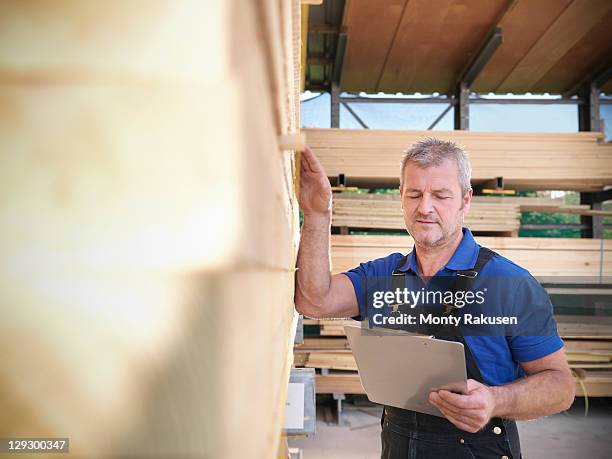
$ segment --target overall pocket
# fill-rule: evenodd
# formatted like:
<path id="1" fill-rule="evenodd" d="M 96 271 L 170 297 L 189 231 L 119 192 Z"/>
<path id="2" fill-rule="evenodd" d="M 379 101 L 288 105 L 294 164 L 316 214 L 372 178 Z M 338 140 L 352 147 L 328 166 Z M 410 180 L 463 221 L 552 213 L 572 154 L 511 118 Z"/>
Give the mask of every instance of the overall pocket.
<path id="1" fill-rule="evenodd" d="M 411 441 L 412 441 L 411 437 L 397 432 L 389 427 L 388 424 L 384 423 L 381 433 L 381 444 L 382 448 L 381 453 L 381 459 L 403 459 L 414 458 L 414 455 L 410 456 Z"/>

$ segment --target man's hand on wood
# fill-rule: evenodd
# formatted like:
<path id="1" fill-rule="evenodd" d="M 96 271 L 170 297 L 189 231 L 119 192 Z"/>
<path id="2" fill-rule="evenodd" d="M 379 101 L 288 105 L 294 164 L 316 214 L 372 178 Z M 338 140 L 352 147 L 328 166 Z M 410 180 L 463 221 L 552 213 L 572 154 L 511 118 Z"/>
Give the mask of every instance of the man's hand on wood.
<path id="1" fill-rule="evenodd" d="M 320 162 L 310 149 L 307 146 L 301 155 L 301 167 L 299 185 L 299 194 L 298 198 L 300 206 L 305 216 L 322 216 L 329 217 L 331 210 L 331 203 L 332 193 L 330 183 Z"/>

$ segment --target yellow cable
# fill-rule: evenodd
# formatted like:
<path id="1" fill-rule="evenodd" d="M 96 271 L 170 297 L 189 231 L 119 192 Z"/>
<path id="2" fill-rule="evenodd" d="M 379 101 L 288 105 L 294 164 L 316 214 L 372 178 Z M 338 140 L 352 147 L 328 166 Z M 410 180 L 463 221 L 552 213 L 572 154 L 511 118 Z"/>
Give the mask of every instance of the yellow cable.
<path id="1" fill-rule="evenodd" d="M 586 385 L 585 385 L 582 377 L 573 369 L 572 368 L 572 372 L 576 378 L 578 383 L 580 386 L 582 390 L 585 402 L 585 409 L 584 414 L 585 418 L 588 414 L 589 408 L 588 396 L 586 388 Z"/>

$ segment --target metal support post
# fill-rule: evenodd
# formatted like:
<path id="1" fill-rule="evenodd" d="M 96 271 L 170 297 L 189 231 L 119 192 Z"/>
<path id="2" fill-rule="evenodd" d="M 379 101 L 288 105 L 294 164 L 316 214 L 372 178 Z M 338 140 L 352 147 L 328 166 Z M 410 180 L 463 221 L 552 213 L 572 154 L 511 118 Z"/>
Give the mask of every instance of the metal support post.
<path id="1" fill-rule="evenodd" d="M 454 130 L 469 130 L 469 89 L 465 82 L 460 82 L 455 93 L 454 118 Z"/>
<path id="2" fill-rule="evenodd" d="M 592 238 L 599 239 L 603 238 L 603 218 L 600 216 L 581 216 L 580 219 L 582 225 L 586 225 L 586 228 L 581 229 L 581 238 Z M 593 210 L 602 210 L 602 203 L 595 200 L 595 197 L 594 193 L 588 193 L 580 192 L 580 204 L 585 204 L 590 205 Z"/>
<path id="3" fill-rule="evenodd" d="M 338 83 L 332 82 L 330 96 L 331 94 L 331 128 L 340 128 L 340 88 Z"/>
<path id="4" fill-rule="evenodd" d="M 593 81 L 582 86 L 579 90 L 579 96 L 583 99 L 584 103 L 579 105 L 578 110 L 579 131 L 599 131 L 601 128 L 599 98 L 600 100 L 600 91 L 598 85 Z M 603 219 L 599 216 L 580 216 L 581 224 L 588 226 L 581 230 L 581 237 L 586 238 L 603 238 Z M 592 209 L 601 209 L 601 202 L 594 193 L 586 193 L 580 192 L 580 203 L 590 205 Z"/>
<path id="5" fill-rule="evenodd" d="M 600 106 L 600 91 L 595 83 L 590 83 L 581 88 L 579 92 L 580 97 L 584 100 L 584 103 L 578 106 L 579 127 L 579 131 L 601 131 Z"/>
<path id="6" fill-rule="evenodd" d="M 337 402 L 337 413 L 338 425 L 343 425 L 343 421 L 342 414 L 343 414 L 342 407 L 342 401 L 346 398 L 344 393 L 333 393 L 333 397 Z"/>

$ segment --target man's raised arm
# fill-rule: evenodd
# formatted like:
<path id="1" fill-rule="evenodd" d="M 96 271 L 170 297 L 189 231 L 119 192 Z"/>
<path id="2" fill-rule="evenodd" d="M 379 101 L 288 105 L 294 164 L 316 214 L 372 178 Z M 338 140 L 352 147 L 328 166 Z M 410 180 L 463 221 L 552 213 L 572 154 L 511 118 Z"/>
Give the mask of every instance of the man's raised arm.
<path id="1" fill-rule="evenodd" d="M 295 303 L 297 311 L 305 316 L 317 318 L 342 317 L 349 317 L 357 315 L 359 311 L 356 295 L 352 284 L 348 277 L 342 274 L 331 275 L 330 262 L 330 244 L 331 204 L 332 194 L 330 184 L 321 164 L 311 150 L 306 148 L 301 157 L 301 167 L 298 199 L 304 218 L 297 261 Z"/>

